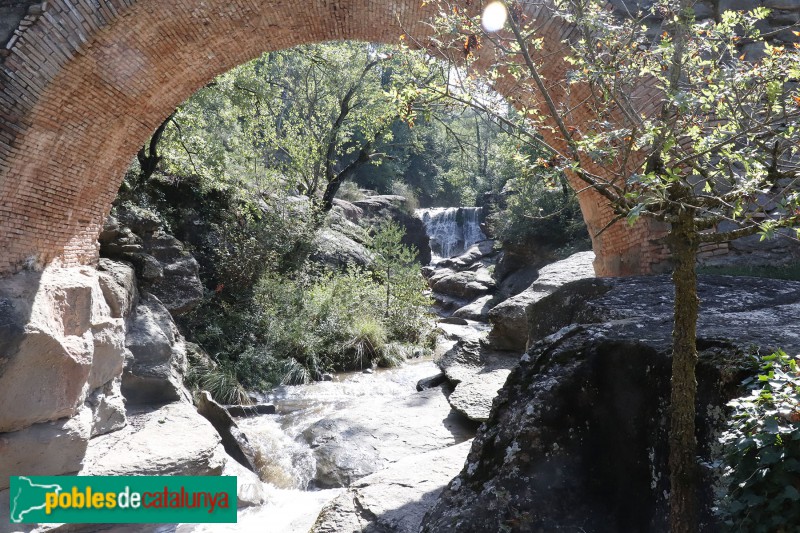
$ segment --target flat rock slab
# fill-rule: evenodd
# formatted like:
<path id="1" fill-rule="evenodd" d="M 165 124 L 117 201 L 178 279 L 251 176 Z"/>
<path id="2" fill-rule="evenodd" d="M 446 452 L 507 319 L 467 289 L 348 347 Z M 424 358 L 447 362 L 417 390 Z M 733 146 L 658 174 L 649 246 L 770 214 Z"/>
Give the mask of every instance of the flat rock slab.
<path id="1" fill-rule="evenodd" d="M 467 324 L 453 324 L 445 322 L 439 322 L 436 327 L 440 330 L 446 339 L 457 341 L 482 338 L 489 330 L 488 324 L 470 320 L 466 320 Z"/>
<path id="2" fill-rule="evenodd" d="M 416 533 L 419 529 L 423 516 L 433 505 L 443 488 L 460 470 L 470 449 L 471 440 L 457 445 L 405 458 L 386 469 L 361 479 L 323 509 L 311 530 L 312 533 L 348 533 L 379 532 Z"/>
<path id="3" fill-rule="evenodd" d="M 316 462 L 316 485 L 323 487 L 349 486 L 357 480 L 411 455 L 448 447 L 471 438 L 474 430 L 452 411 L 443 389 L 439 387 L 413 393 L 405 399 L 360 403 L 311 425 L 302 434 L 302 438 L 312 447 Z"/>
<path id="4" fill-rule="evenodd" d="M 604 324 L 618 336 L 640 341 L 661 349 L 668 349 L 671 345 L 674 289 L 669 276 L 645 276 L 626 278 L 601 278 L 581 280 L 561 287 L 545 300 L 536 303 L 528 307 L 529 343 L 532 344 L 570 324 Z M 767 349 L 782 348 L 788 352 L 800 349 L 800 330 L 797 326 L 797 318 L 800 314 L 800 282 L 764 278 L 702 275 L 698 277 L 699 304 L 698 339 L 721 340 L 737 345 L 755 345 Z"/>
<path id="5" fill-rule="evenodd" d="M 486 421 L 489 417 L 494 399 L 504 385 L 511 370 L 510 368 L 501 368 L 488 371 L 483 371 L 477 373 L 458 384 L 448 399 L 453 408 L 473 421 L 480 422 Z M 515 357 L 514 365 L 517 359 Z"/>
<path id="6" fill-rule="evenodd" d="M 128 414 L 128 425 L 122 430 L 95 438 L 90 441 L 80 475 L 220 475 L 225 464 L 226 456 L 219 436 L 210 423 L 198 413 L 192 405 L 178 402 L 151 409 L 132 410 Z"/>

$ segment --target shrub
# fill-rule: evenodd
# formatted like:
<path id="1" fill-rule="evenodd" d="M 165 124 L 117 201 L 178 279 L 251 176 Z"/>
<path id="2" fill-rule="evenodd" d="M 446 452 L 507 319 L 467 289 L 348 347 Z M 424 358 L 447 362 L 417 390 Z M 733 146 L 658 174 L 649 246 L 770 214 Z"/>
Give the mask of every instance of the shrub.
<path id="1" fill-rule="evenodd" d="M 213 399 L 222 404 L 237 404 L 248 405 L 252 403 L 245 389 L 239 382 L 233 368 L 229 365 L 221 365 L 217 368 L 203 367 L 192 367 L 192 375 L 189 379 L 190 383 L 195 383 L 198 389 L 208 391 L 211 395 Z"/>
<path id="2" fill-rule="evenodd" d="M 345 364 L 345 368 L 355 368 L 359 369 L 371 366 L 373 361 L 381 360 L 386 348 L 387 332 L 382 322 L 375 316 L 362 315 L 357 316 L 347 332 L 347 338 L 340 347 L 342 353 L 353 357 L 351 364 Z"/>
<path id="3" fill-rule="evenodd" d="M 373 263 L 376 276 L 382 285 L 383 299 L 383 313 L 390 338 L 405 342 L 420 343 L 431 326 L 427 312 L 433 301 L 424 292 L 427 286 L 420 272 L 419 264 L 415 262 L 416 251 L 401 243 L 404 233 L 400 225 L 392 221 L 386 221 L 377 227 L 370 246 L 375 258 Z"/>
<path id="4" fill-rule="evenodd" d="M 411 214 L 420 207 L 418 196 L 414 189 L 406 183 L 401 181 L 394 181 L 392 185 L 392 194 L 398 195 L 406 198 L 406 202 L 402 206 L 403 210 Z"/>
<path id="5" fill-rule="evenodd" d="M 758 376 L 749 378 L 743 382 L 749 393 L 728 403 L 734 409 L 728 426 L 721 439 L 724 449 L 724 460 L 728 493 L 721 501 L 720 510 L 727 527 L 732 531 L 763 532 L 787 532 L 800 523 L 800 371 L 797 357 L 791 357 L 781 351 L 759 358 L 760 371 Z"/>
<path id="6" fill-rule="evenodd" d="M 351 181 L 344 181 L 337 192 L 336 197 L 344 201 L 353 202 L 362 200 L 366 197 L 363 191 L 359 188 L 357 184 Z"/>

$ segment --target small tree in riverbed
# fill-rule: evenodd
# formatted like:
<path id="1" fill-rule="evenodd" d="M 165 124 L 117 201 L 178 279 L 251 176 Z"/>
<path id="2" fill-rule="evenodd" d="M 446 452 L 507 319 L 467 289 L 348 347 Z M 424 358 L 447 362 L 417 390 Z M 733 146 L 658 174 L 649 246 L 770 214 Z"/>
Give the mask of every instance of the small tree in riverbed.
<path id="1" fill-rule="evenodd" d="M 666 242 L 672 255 L 675 291 L 670 436 L 670 524 L 672 532 L 697 532 L 695 406 L 696 331 L 699 305 L 695 267 L 697 251 L 703 243 L 719 243 L 758 233 L 767 239 L 783 228 L 800 225 L 800 201 L 798 167 L 800 136 L 800 62 L 797 47 L 771 46 L 755 27 L 769 14 L 763 7 L 750 13 L 726 12 L 717 19 L 696 23 L 691 1 L 657 2 L 650 13 L 640 13 L 641 19 L 617 17 L 603 1 L 585 0 L 522 1 L 505 4 L 508 30 L 490 34 L 481 29 L 481 18 L 464 6 L 442 1 L 438 25 L 441 50 L 454 45 L 470 59 L 479 46 L 490 47 L 495 57 L 486 75 L 489 80 L 512 78 L 516 88 L 529 96 L 517 101 L 527 121 L 518 126 L 530 143 L 544 144 L 551 156 L 538 162 L 540 173 L 567 173 L 579 187 L 597 191 L 612 207 L 617 222 L 634 224 L 640 217 L 657 220 L 668 228 Z M 537 34 L 545 18 L 527 15 L 536 7 L 575 26 L 568 45 L 570 68 L 564 84 L 542 78 L 540 65 L 551 60 Z M 663 19 L 663 33 L 652 43 L 642 22 L 646 15 Z M 646 83 L 657 89 L 656 102 L 632 100 L 633 87 Z M 759 60 L 751 62 L 741 48 L 742 44 L 764 46 Z M 582 95 L 580 102 L 553 95 L 553 90 Z M 577 107 L 588 111 L 578 125 L 570 121 Z M 544 128 L 551 132 L 549 145 L 536 135 Z M 471 105 L 486 108 L 480 101 L 461 99 Z M 526 109 L 525 102 L 540 102 Z M 643 114 L 642 108 L 658 110 Z"/>
<path id="2" fill-rule="evenodd" d="M 420 273 L 420 265 L 416 261 L 416 250 L 402 243 L 405 232 L 399 224 L 391 220 L 386 220 L 377 227 L 371 243 L 370 249 L 374 255 L 373 268 L 376 276 L 383 285 L 385 292 L 384 312 L 387 324 L 393 336 L 407 342 L 419 342 L 418 333 L 425 330 L 421 322 L 426 320 L 427 309 L 431 302 L 424 294 L 426 285 Z"/>

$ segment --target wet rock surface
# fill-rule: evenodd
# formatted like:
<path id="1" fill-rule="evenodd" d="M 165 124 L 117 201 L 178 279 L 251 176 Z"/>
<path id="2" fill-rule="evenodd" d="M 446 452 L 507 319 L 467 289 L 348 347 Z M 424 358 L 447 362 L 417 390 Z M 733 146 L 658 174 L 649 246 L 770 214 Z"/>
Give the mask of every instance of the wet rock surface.
<path id="1" fill-rule="evenodd" d="M 346 486 L 407 456 L 447 447 L 471 438 L 473 428 L 452 411 L 442 387 L 434 387 L 399 398 L 349 406 L 347 410 L 335 413 L 313 424 L 303 431 L 301 437 L 312 449 L 316 462 L 316 474 L 313 484 L 325 488 Z M 363 379 L 371 379 L 366 374 Z"/>
<path id="2" fill-rule="evenodd" d="M 554 528 L 592 532 L 666 531 L 668 481 L 667 454 L 667 403 L 670 379 L 670 339 L 673 288 L 668 277 L 583 279 L 561 287 L 529 308 L 530 337 L 535 343 L 512 372 L 494 404 L 488 421 L 480 428 L 462 472 L 451 481 L 423 522 L 422 532 L 549 531 Z M 795 351 L 800 347 L 800 329 L 786 326 L 800 313 L 800 283 L 750 278 L 704 277 L 700 279 L 701 315 L 698 332 L 698 413 L 699 456 L 707 462 L 726 400 L 735 394 L 744 372 L 741 352 L 753 344 L 767 350 L 777 347 Z M 710 485 L 707 479 L 701 485 L 699 496 L 704 503 L 702 531 L 714 531 L 716 526 L 709 512 Z"/>
<path id="3" fill-rule="evenodd" d="M 464 457 L 469 449 L 470 441 L 458 445 L 404 458 L 387 468 L 357 481 L 346 491 L 324 507 L 311 530 L 312 533 L 350 533 L 373 532 L 416 533 L 425 513 L 432 505 L 443 488 L 459 469 Z"/>

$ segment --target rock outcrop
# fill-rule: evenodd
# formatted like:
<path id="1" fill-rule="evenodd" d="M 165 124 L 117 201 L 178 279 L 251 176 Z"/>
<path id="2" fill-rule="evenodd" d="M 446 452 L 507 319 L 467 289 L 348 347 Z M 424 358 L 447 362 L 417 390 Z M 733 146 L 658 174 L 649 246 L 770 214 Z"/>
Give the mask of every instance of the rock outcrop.
<path id="1" fill-rule="evenodd" d="M 594 252 L 579 252 L 563 260 L 552 263 L 540 269 L 537 278 L 528 288 L 516 295 L 498 304 L 488 311 L 487 315 L 492 327 L 487 340 L 490 346 L 496 349 L 514 351 L 521 353 L 525 351 L 528 339 L 527 316 L 527 308 L 550 294 L 559 287 L 576 280 L 595 277 L 593 265 L 594 257 Z"/>
<path id="2" fill-rule="evenodd" d="M 534 343 L 495 400 L 489 420 L 480 428 L 462 472 L 453 479 L 423 523 L 422 532 L 450 532 L 582 530 L 587 532 L 666 531 L 668 481 L 667 454 L 667 406 L 670 377 L 670 341 L 673 288 L 667 277 L 580 280 L 564 286 L 529 307 L 530 340 Z M 756 346 L 763 352 L 779 347 L 793 351 L 800 349 L 800 330 L 789 327 L 800 313 L 800 283 L 750 278 L 705 277 L 700 281 L 701 313 L 698 332 L 699 363 L 698 420 L 699 455 L 705 463 L 712 459 L 711 445 L 727 399 L 734 395 L 744 372 L 742 352 Z M 704 503 L 703 531 L 715 530 L 709 507 L 711 493 L 707 470 L 700 496 Z"/>
<path id="3" fill-rule="evenodd" d="M 126 423 L 117 381 L 127 353 L 125 347 L 125 306 L 102 288 L 101 277 L 95 269 L 86 267 L 68 269 L 52 267 L 42 272 L 25 271 L 0 281 L 0 406 L 0 486 L 0 490 L 8 486 L 8 475 L 33 475 L 62 474 L 79 470 L 90 435 L 113 430 Z M 115 283 L 107 280 L 107 286 L 113 288 Z"/>
<path id="4" fill-rule="evenodd" d="M 326 219 L 325 226 L 314 237 L 310 258 L 314 261 L 330 267 L 341 269 L 349 265 L 368 267 L 373 259 L 368 247 L 371 231 L 385 220 L 391 220 L 401 225 L 405 232 L 402 243 L 417 250 L 419 260 L 424 264 L 430 261 L 431 254 L 424 228 L 418 219 L 408 214 L 404 209 L 406 200 L 403 196 L 389 195 L 373 195 L 351 203 L 338 199 L 334 199 L 334 205 Z"/>
<path id="5" fill-rule="evenodd" d="M 75 473 L 86 467 L 86 459 L 105 437 L 127 428 L 128 420 L 126 402 L 148 404 L 190 400 L 182 382 L 185 358 L 182 339 L 167 308 L 152 294 L 139 291 L 134 264 L 102 259 L 97 269 L 86 267 L 65 268 L 51 267 L 42 272 L 26 271 L 0 280 L 0 406 L 0 490 L 7 489 L 10 475 L 53 475 Z M 151 443 L 142 443 L 142 458 L 163 445 L 154 424 L 149 436 Z M 208 432 L 199 425 L 197 431 Z"/>
<path id="6" fill-rule="evenodd" d="M 183 376 L 186 370 L 186 352 L 183 338 L 165 306 L 154 295 L 144 294 L 131 319 L 125 342 L 130 354 L 126 361 L 122 381 L 122 391 L 127 400 L 134 403 L 158 404 L 181 400 L 190 402 L 190 397 L 183 384 Z"/>
<path id="7" fill-rule="evenodd" d="M 118 219 L 111 215 L 107 220 L 99 239 L 101 246 L 100 252 L 103 257 L 129 262 L 135 267 L 136 275 L 142 288 L 159 298 L 173 315 L 180 315 L 190 310 L 200 302 L 203 296 L 203 287 L 199 275 L 199 264 L 191 254 L 185 250 L 183 243 L 163 230 L 164 222 L 153 212 L 133 206 L 115 208 Z"/>
<path id="8" fill-rule="evenodd" d="M 372 263 L 372 256 L 362 242 L 358 242 L 349 236 L 332 228 L 324 228 L 317 233 L 312 243 L 313 252 L 310 257 L 311 260 L 333 268 L 342 269 L 350 265 L 366 267 Z"/>

